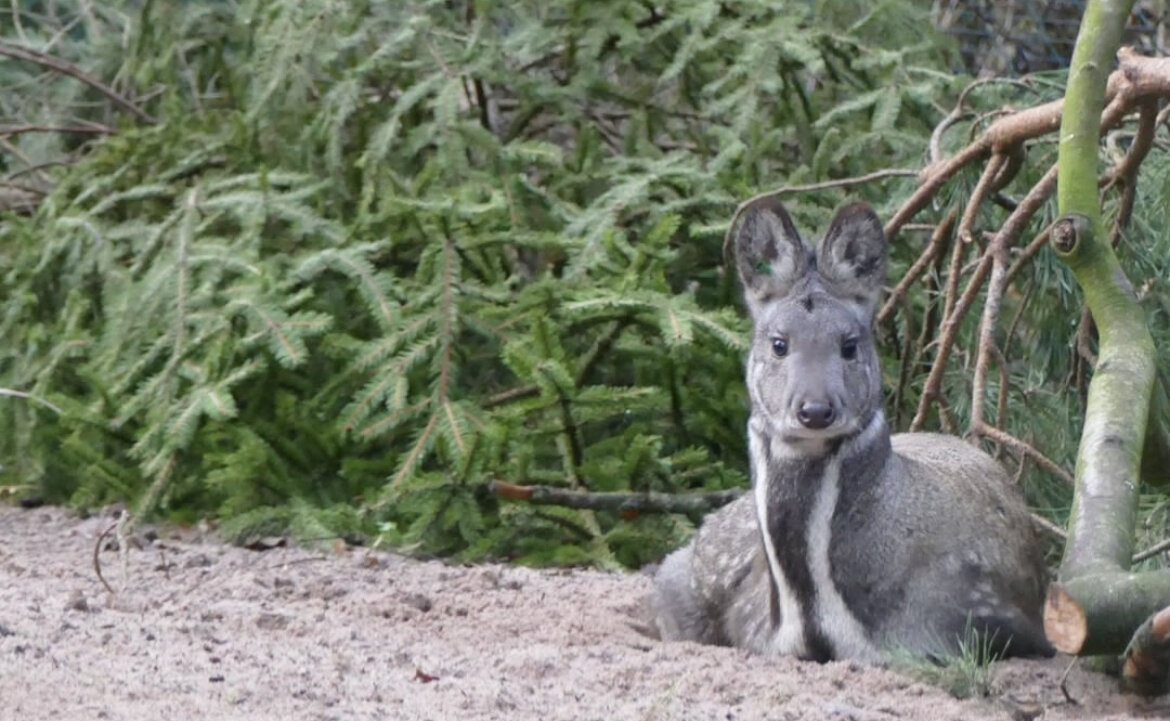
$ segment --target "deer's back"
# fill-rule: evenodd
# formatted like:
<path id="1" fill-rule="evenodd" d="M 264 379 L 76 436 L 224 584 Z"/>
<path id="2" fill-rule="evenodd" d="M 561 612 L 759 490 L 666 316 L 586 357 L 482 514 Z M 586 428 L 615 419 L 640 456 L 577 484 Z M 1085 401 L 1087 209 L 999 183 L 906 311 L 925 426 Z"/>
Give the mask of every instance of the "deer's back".
<path id="1" fill-rule="evenodd" d="M 970 624 L 998 635 L 1000 642 L 1012 635 L 1014 654 L 1045 653 L 1039 617 L 1046 571 L 1025 504 L 1000 466 L 987 455 L 955 437 L 936 434 L 903 434 L 892 436 L 893 453 L 878 480 L 861 487 L 850 483 L 850 469 L 842 468 L 838 503 L 830 523 L 829 564 L 832 583 L 848 610 L 867 632 L 876 650 L 903 647 L 921 653 L 951 653 Z M 757 521 L 754 494 L 748 494 L 708 517 L 691 545 L 675 553 L 674 568 L 690 567 L 684 586 L 704 619 L 704 636 L 693 640 L 738 646 L 764 653 L 773 652 L 779 618 Z"/>
<path id="2" fill-rule="evenodd" d="M 1027 507 L 1000 465 L 981 451 L 954 436 L 918 433 L 892 436 L 893 454 L 880 482 L 869 488 L 849 488 L 846 478 L 832 523 L 831 567 L 833 581 L 851 611 L 880 645 L 899 645 L 923 652 L 954 651 L 954 638 L 963 636 L 969 623 L 1000 638 L 1015 637 L 1013 652 L 1035 653 L 1047 650 L 1039 622 L 1046 570 Z"/>

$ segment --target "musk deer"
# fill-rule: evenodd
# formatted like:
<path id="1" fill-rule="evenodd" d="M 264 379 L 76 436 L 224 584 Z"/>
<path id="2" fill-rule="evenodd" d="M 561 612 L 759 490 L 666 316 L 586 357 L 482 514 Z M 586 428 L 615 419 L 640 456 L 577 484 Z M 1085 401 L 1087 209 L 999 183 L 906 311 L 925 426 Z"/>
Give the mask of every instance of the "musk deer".
<path id="1" fill-rule="evenodd" d="M 815 251 L 803 242 L 784 208 L 775 200 L 761 200 L 746 209 L 735 240 L 736 261 L 753 327 L 746 372 L 751 408 L 748 429 L 753 491 L 708 517 L 692 541 L 666 558 L 655 577 L 654 620 L 660 638 L 745 647 L 756 652 L 818 660 L 845 659 L 879 662 L 896 648 L 928 656 L 950 656 L 970 631 L 978 632 L 997 652 L 1015 655 L 1051 655 L 1039 618 L 1046 570 L 1027 508 L 999 464 L 956 437 L 928 433 L 890 434 L 884 413 L 872 318 L 886 275 L 887 245 L 880 221 L 871 208 L 860 203 L 840 209 Z"/>

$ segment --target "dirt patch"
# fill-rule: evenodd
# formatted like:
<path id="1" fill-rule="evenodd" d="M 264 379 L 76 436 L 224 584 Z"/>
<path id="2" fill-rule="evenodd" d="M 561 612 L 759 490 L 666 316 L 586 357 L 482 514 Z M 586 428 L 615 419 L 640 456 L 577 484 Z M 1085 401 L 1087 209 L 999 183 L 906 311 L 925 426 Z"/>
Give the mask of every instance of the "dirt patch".
<path id="1" fill-rule="evenodd" d="M 997 696 L 987 701 L 957 701 L 941 691 L 890 671 L 843 663 L 818 664 L 754 656 L 732 649 L 652 641 L 635 630 L 650 583 L 645 575 L 487 566 L 456 566 L 355 549 L 276 548 L 261 552 L 232 547 L 192 530 L 166 529 L 121 560 L 115 551 L 102 553 L 104 573 L 117 593 L 108 594 L 92 571 L 94 541 L 110 524 L 109 517 L 80 518 L 65 509 L 0 510 L 0 719 L 502 719 L 526 721 L 642 719 L 749 720 L 840 719 L 844 721 L 975 719 L 1077 719 L 1163 716 L 1170 712 L 1166 701 L 1142 702 L 1117 694 L 1113 680 L 1074 668 L 1067 685 L 1078 705 L 1066 703 L 1058 684 L 1068 660 L 1002 663 L 997 670 Z"/>

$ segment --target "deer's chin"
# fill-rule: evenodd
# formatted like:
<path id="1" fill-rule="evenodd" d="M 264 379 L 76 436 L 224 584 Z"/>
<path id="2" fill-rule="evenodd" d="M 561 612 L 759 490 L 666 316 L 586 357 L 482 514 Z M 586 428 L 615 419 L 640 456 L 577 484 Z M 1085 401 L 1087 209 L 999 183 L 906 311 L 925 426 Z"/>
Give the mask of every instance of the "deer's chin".
<path id="1" fill-rule="evenodd" d="M 816 457 L 825 455 L 835 450 L 841 441 L 856 436 L 861 430 L 860 424 L 856 422 L 835 423 L 825 429 L 810 429 L 786 414 L 775 414 L 757 412 L 752 414 L 753 422 L 760 424 L 763 434 L 782 446 L 784 455 Z"/>
<path id="2" fill-rule="evenodd" d="M 823 429 L 810 429 L 798 423 L 782 425 L 779 435 L 782 441 L 795 451 L 808 455 L 822 455 L 832 450 L 837 441 L 856 435 L 859 430 L 857 423 L 835 424 Z"/>

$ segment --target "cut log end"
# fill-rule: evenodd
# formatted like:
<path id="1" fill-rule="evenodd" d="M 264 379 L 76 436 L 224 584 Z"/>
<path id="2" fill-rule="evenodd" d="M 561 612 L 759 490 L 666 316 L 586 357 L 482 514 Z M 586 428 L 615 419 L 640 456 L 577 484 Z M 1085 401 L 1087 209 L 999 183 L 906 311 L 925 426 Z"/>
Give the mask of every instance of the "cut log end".
<path id="1" fill-rule="evenodd" d="M 1147 696 L 1160 695 L 1170 690 L 1170 607 L 1166 607 L 1152 616 L 1138 628 L 1125 651 L 1121 677 L 1122 688 L 1127 691 Z"/>
<path id="2" fill-rule="evenodd" d="M 1088 635 L 1088 625 L 1084 608 L 1061 584 L 1054 583 L 1049 586 L 1044 612 L 1044 625 L 1045 633 L 1050 643 L 1061 652 L 1076 655 L 1083 649 Z"/>

